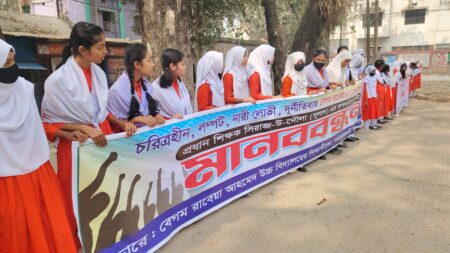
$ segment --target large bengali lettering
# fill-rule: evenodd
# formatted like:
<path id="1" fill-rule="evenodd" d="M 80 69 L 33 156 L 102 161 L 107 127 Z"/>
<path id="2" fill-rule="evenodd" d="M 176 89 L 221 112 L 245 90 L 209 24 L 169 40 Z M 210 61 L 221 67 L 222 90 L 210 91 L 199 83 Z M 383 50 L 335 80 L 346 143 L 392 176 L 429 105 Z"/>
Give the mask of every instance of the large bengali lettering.
<path id="1" fill-rule="evenodd" d="M 309 138 L 324 137 L 329 131 L 333 134 L 343 129 L 349 122 L 350 118 L 355 118 L 354 109 L 355 108 L 351 107 L 338 112 L 316 122 L 314 121 L 307 124 L 297 125 L 297 126 L 269 132 L 255 136 L 239 139 L 239 140 L 210 150 L 193 157 L 185 160 L 181 163 L 184 169 L 188 174 L 185 180 L 185 186 L 189 189 L 193 189 L 204 186 L 213 179 L 223 176 L 224 173 L 234 171 L 241 165 L 243 161 L 256 159 L 265 156 L 271 157 L 272 155 L 281 151 L 286 148 L 295 146 L 300 148 L 306 143 Z M 247 131 L 252 131 L 253 127 L 248 127 Z"/>

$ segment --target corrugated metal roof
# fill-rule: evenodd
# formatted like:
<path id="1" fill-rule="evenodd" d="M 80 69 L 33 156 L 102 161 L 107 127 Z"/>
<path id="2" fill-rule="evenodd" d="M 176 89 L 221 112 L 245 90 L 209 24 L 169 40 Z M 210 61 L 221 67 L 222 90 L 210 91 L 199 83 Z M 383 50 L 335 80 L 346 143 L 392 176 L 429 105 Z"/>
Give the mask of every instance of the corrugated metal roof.
<path id="1" fill-rule="evenodd" d="M 69 37 L 70 31 L 71 29 L 68 23 L 65 22 L 61 19 L 55 17 L 51 17 L 18 13 L 5 11 L 0 11 L 0 22 L 2 29 L 3 33 L 7 35 L 18 36 L 22 36 L 44 38 L 65 38 Z"/>
<path id="2" fill-rule="evenodd" d="M 57 40 L 68 40 L 70 35 L 71 28 L 70 25 L 60 18 L 19 13 L 4 11 L 0 11 L 0 24 L 3 34 L 16 37 L 27 37 Z M 115 38 L 106 38 L 107 42 L 114 43 L 121 43 L 126 44 L 139 42 L 141 41 L 134 40 Z"/>

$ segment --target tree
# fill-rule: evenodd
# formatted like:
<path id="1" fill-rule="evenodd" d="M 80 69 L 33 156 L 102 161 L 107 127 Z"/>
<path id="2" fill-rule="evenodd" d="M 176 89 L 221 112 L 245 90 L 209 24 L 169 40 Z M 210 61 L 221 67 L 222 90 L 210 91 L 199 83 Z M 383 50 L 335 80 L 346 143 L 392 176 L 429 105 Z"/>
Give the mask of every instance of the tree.
<path id="1" fill-rule="evenodd" d="M 4 40 L 4 36 L 1 28 L 0 26 L 0 39 Z"/>
<path id="2" fill-rule="evenodd" d="M 371 56 L 370 49 L 370 11 L 370 0 L 366 0 L 366 13 L 365 18 L 366 22 L 366 49 L 367 65 L 370 61 L 370 54 Z"/>
<path id="3" fill-rule="evenodd" d="M 339 25 L 346 16 L 350 5 L 353 0 L 309 0 L 305 11 L 306 15 L 303 15 L 301 22 L 296 32 L 292 46 L 292 51 L 303 51 L 307 57 L 307 61 L 311 61 L 314 50 L 323 46 L 330 35 L 331 31 Z"/>
<path id="4" fill-rule="evenodd" d="M 274 90 L 276 95 L 281 94 L 281 79 L 284 73 L 284 66 L 286 59 L 286 54 L 285 50 L 283 46 L 283 36 L 280 28 L 277 11 L 276 0 L 262 0 L 261 4 L 264 8 L 268 38 L 269 44 L 276 48 L 274 62 L 272 66 L 274 77 Z"/>
<path id="5" fill-rule="evenodd" d="M 373 52 L 374 60 L 378 59 L 378 34 L 379 16 L 379 1 L 377 0 L 375 0 L 375 7 L 374 5 L 375 12 L 374 17 L 375 15 L 374 26 L 374 47 Z"/>
<path id="6" fill-rule="evenodd" d="M 191 47 L 190 32 L 192 23 L 190 0 L 176 0 L 172 1 L 158 0 L 137 0 L 137 9 L 141 11 L 139 17 L 142 39 L 143 43 L 150 45 L 155 63 L 155 73 L 159 75 L 162 71 L 160 61 L 160 55 L 164 48 L 175 48 L 183 52 L 185 56 L 187 67 L 187 75 L 185 79 L 188 88 L 191 94 L 193 94 L 193 71 L 194 57 L 192 57 L 193 51 Z"/>

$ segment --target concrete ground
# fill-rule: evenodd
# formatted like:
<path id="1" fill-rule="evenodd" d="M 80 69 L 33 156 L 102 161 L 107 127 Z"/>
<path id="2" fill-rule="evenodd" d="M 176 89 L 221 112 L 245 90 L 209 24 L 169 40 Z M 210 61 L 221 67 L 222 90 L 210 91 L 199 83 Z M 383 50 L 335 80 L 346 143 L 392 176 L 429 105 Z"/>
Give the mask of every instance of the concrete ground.
<path id="1" fill-rule="evenodd" d="M 450 103 L 439 103 L 414 99 L 410 102 L 410 106 L 397 118 L 379 131 L 360 130 L 357 135 L 361 141 L 349 145 L 340 156 L 328 155 L 327 161 L 317 161 L 307 166 L 308 173 L 293 172 L 251 193 L 249 197 L 240 199 L 232 203 L 183 230 L 158 252 L 163 253 L 186 253 L 281 252 L 375 252 L 427 252 L 438 253 L 450 252 Z"/>

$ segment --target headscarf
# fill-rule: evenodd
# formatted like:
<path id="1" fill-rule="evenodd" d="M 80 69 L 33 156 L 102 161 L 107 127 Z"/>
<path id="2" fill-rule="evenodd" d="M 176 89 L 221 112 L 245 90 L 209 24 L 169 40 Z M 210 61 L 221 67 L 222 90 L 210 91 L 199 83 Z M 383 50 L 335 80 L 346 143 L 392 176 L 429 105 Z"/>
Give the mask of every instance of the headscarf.
<path id="1" fill-rule="evenodd" d="M 223 74 L 230 73 L 233 77 L 233 93 L 235 98 L 246 98 L 250 96 L 249 90 L 248 79 L 246 71 L 246 67 L 242 65 L 242 63 L 246 50 L 243 46 L 236 46 L 227 51 L 225 62 L 225 66 Z"/>
<path id="2" fill-rule="evenodd" d="M 32 172 L 48 161 L 50 155 L 47 140 L 39 114 L 34 96 L 34 85 L 20 76 L 14 83 L 0 83 L 0 177 L 23 175 Z M 11 50 L 15 51 L 12 46 L 0 39 L 0 68 L 4 68 L 3 67 Z"/>
<path id="3" fill-rule="evenodd" d="M 307 87 L 307 82 L 306 77 L 304 73 L 304 70 L 300 71 L 301 72 L 295 70 L 294 66 L 299 60 L 303 60 L 303 62 L 306 62 L 306 58 L 304 53 L 302 52 L 295 52 L 288 55 L 285 66 L 285 70 L 284 74 L 283 79 L 289 76 L 292 80 L 293 82 L 291 88 L 291 93 L 293 94 L 300 95 L 304 95 L 308 93 L 306 91 Z"/>
<path id="4" fill-rule="evenodd" d="M 350 61 L 349 66 L 352 76 L 354 80 L 358 80 L 359 76 L 360 76 L 363 74 L 364 70 L 364 57 L 359 54 L 355 54 L 355 53 L 351 56 L 353 56 L 352 60 Z"/>
<path id="5" fill-rule="evenodd" d="M 250 78 L 256 71 L 260 77 L 261 87 L 261 91 L 263 95 L 268 96 L 273 96 L 272 87 L 272 82 L 270 64 L 269 66 L 268 61 L 271 61 L 274 57 L 275 52 L 275 48 L 266 44 L 264 44 L 259 46 L 250 53 L 247 68 L 247 74 Z"/>
<path id="6" fill-rule="evenodd" d="M 352 55 L 350 51 L 346 50 L 344 50 L 339 53 L 330 63 L 326 68 L 329 76 L 330 82 L 339 83 L 345 83 L 346 71 L 346 66 L 342 67 L 341 63 L 345 60 L 352 60 Z"/>
<path id="7" fill-rule="evenodd" d="M 213 96 L 212 103 L 214 106 L 221 107 L 225 105 L 224 94 L 224 88 L 221 80 L 218 75 L 222 72 L 224 64 L 223 63 L 223 54 L 219 52 L 215 51 L 210 51 L 204 55 L 200 59 L 197 65 L 197 72 L 196 79 L 197 77 L 196 88 L 196 92 L 198 95 L 198 90 L 202 84 L 207 83 L 210 87 Z"/>
<path id="8" fill-rule="evenodd" d="M 366 67 L 365 71 L 366 75 L 364 79 L 364 84 L 366 87 L 368 98 L 376 98 L 377 96 L 377 80 L 376 76 L 370 76 L 370 73 L 376 70 L 376 68 L 372 65 L 370 65 Z"/>

